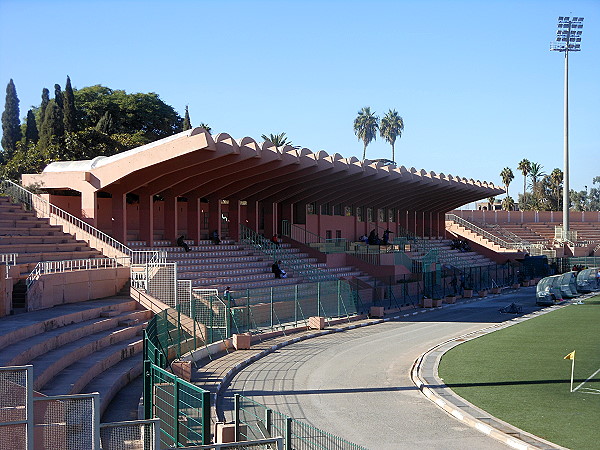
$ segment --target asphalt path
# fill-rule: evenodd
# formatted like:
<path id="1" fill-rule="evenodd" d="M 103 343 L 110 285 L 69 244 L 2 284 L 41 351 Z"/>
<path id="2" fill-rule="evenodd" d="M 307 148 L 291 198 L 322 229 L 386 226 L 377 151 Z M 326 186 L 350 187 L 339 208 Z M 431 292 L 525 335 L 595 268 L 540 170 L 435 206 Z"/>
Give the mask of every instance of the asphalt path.
<path id="1" fill-rule="evenodd" d="M 408 311 L 409 316 L 383 323 L 318 337 L 284 347 L 251 364 L 234 377 L 223 399 L 224 410 L 231 410 L 233 394 L 239 393 L 280 412 L 370 449 L 507 449 L 506 445 L 464 425 L 432 403 L 416 388 L 410 378 L 410 370 L 415 360 L 428 349 L 448 339 L 505 321 L 515 316 L 499 313 L 498 309 L 513 302 L 523 307 L 523 314 L 539 309 L 535 304 L 535 288 L 523 288 L 518 291 L 416 314 Z"/>

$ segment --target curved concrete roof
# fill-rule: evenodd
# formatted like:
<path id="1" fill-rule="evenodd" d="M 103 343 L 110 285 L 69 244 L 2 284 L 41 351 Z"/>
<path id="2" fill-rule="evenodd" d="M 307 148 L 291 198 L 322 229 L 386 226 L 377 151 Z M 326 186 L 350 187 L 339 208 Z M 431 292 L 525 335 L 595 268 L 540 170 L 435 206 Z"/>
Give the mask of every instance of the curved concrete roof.
<path id="1" fill-rule="evenodd" d="M 202 128 L 197 128 L 109 157 L 98 157 L 92 160 L 55 162 L 48 165 L 41 174 L 22 176 L 25 184 L 38 183 L 49 189 L 70 189 L 80 191 L 103 191 L 111 193 L 125 193 L 143 189 L 151 194 L 170 193 L 177 196 L 191 196 L 284 202 L 328 202 L 423 211 L 446 211 L 469 202 L 504 193 L 503 189 L 491 183 L 402 166 L 395 167 L 379 161 L 359 160 L 355 157 L 343 158 L 338 152 L 331 155 L 324 151 L 313 152 L 308 148 L 278 147 L 268 141 L 260 143 L 249 137 L 236 140 L 225 132 L 212 136 Z"/>

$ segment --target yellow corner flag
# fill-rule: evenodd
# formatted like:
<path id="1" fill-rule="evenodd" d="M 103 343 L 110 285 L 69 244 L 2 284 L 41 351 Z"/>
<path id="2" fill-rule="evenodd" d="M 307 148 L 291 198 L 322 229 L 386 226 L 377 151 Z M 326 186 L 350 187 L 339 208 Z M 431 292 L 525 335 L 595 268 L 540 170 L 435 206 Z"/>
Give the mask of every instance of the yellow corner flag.
<path id="1" fill-rule="evenodd" d="M 565 356 L 564 359 L 573 360 L 575 359 L 575 351 L 572 351 L 572 352 Z"/>

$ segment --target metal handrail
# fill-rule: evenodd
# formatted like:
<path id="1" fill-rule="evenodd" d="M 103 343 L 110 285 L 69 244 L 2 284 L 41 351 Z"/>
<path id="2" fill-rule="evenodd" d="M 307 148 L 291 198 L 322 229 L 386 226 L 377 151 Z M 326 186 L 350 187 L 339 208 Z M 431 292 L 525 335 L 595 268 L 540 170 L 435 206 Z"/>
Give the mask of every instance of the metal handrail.
<path id="1" fill-rule="evenodd" d="M 19 185 L 9 180 L 0 180 L 0 190 L 10 196 L 12 199 L 20 202 L 35 210 L 40 216 L 44 217 L 57 219 L 73 226 L 80 231 L 108 246 L 114 251 L 121 253 L 116 257 L 128 257 L 130 260 L 124 259 L 124 265 L 129 266 L 132 264 L 144 264 L 160 257 L 157 251 L 142 251 L 134 250 L 91 225 L 56 206 L 38 195 L 31 192 Z"/>
<path id="2" fill-rule="evenodd" d="M 446 214 L 445 216 L 446 220 L 452 221 L 465 227 L 496 244 L 504 248 L 511 249 L 524 249 L 529 250 L 532 244 L 527 242 L 515 243 L 511 243 L 504 240 L 492 234 L 472 223 L 454 214 Z"/>
<path id="3" fill-rule="evenodd" d="M 39 262 L 28 276 L 26 280 L 27 289 L 29 290 L 34 283 L 38 281 L 41 276 L 49 274 L 68 272 L 83 270 L 100 269 L 114 268 L 124 265 L 122 259 L 124 258 L 92 258 L 88 259 L 65 260 L 57 261 L 45 261 Z"/>
<path id="4" fill-rule="evenodd" d="M 258 233 L 242 224 L 240 224 L 240 240 L 273 259 L 273 261 L 277 261 L 281 260 L 284 267 L 311 281 L 324 281 L 328 280 L 333 281 L 339 278 L 295 257 L 291 254 L 283 251 L 279 246 Z"/>

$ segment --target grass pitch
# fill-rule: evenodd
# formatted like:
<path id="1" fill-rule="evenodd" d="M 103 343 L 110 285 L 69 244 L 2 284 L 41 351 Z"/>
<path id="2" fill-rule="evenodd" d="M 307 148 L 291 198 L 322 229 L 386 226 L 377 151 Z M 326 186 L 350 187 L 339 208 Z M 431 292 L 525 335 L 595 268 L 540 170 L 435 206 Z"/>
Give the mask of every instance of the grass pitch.
<path id="1" fill-rule="evenodd" d="M 459 395 L 493 415 L 515 426 L 559 445 L 575 449 L 600 449 L 600 371 L 600 315 L 600 295 L 585 301 L 584 305 L 572 305 L 461 344 L 444 355 L 440 363 L 439 376 Z M 574 350 L 576 351 L 574 378 L 574 388 L 580 387 L 574 392 L 570 393 L 571 361 L 562 358 Z"/>

